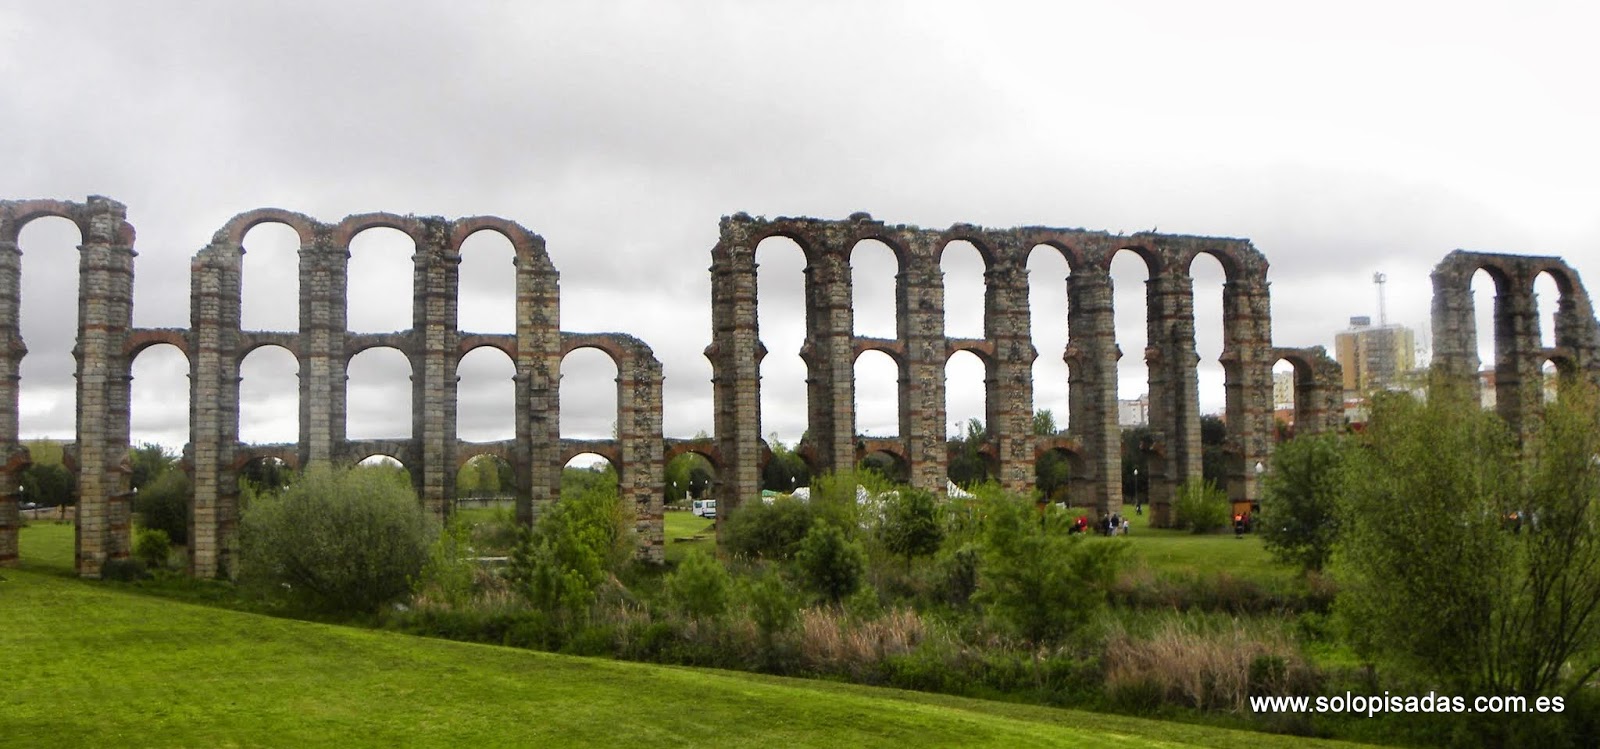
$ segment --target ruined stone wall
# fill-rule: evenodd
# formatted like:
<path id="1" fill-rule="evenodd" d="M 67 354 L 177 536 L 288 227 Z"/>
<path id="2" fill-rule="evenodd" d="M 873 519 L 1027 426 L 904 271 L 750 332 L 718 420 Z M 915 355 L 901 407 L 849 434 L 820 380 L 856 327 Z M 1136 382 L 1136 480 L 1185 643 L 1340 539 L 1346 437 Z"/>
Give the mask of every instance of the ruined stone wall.
<path id="1" fill-rule="evenodd" d="M 1455 250 L 1438 264 L 1432 274 L 1434 290 L 1432 315 L 1435 369 L 1477 391 L 1479 362 L 1476 343 L 1476 317 L 1471 282 L 1476 271 L 1484 269 L 1495 282 L 1494 330 L 1496 410 L 1522 436 L 1534 427 L 1544 390 L 1542 368 L 1546 361 L 1554 362 L 1561 378 L 1581 378 L 1600 384 L 1600 333 L 1589 298 L 1576 271 L 1558 257 L 1513 255 Z M 1559 291 L 1554 318 L 1554 347 L 1544 347 L 1541 342 L 1538 300 L 1533 290 L 1536 278 L 1546 272 L 1554 279 Z"/>
<path id="2" fill-rule="evenodd" d="M 1265 259 L 1244 240 L 1143 233 L 1126 237 L 1074 229 L 1036 227 L 996 230 L 962 224 L 941 231 L 885 224 L 861 213 L 841 222 L 803 218 L 760 219 L 740 214 L 722 219 L 720 240 L 713 251 L 713 344 L 706 350 L 715 371 L 717 452 L 722 457 L 719 512 L 730 512 L 742 499 L 758 495 L 762 453 L 759 364 L 766 352 L 757 325 L 755 248 L 768 237 L 787 237 L 800 246 L 806 257 L 806 337 L 801 353 L 808 369 L 808 431 L 800 450 L 816 458 L 820 470 L 850 469 L 867 440 L 854 433 L 854 357 L 867 350 L 883 350 L 900 366 L 900 435 L 894 440 L 872 440 L 873 449 L 892 453 L 906 465 L 913 485 L 939 493 L 945 490 L 948 460 L 945 444 L 945 363 L 956 350 L 972 351 L 985 363 L 988 443 L 982 450 L 994 460 L 1002 486 L 1021 491 L 1033 486 L 1035 456 L 1050 448 L 1076 452 L 1075 492 L 1108 514 L 1121 506 L 1120 431 L 1116 423 L 1116 348 L 1109 267 L 1114 253 L 1126 249 L 1138 253 L 1151 269 L 1147 291 L 1152 430 L 1150 496 L 1157 522 L 1165 522 L 1174 487 L 1200 472 L 1201 455 L 1190 263 L 1200 253 L 1215 255 L 1227 272 L 1224 319 L 1229 435 L 1229 492 L 1239 501 L 1254 499 L 1256 476 L 1245 468 L 1268 459 L 1272 440 L 1271 368 L 1276 358 L 1271 342 Z M 1069 364 L 1070 439 L 1040 438 L 1031 434 L 1033 346 L 1031 340 L 1026 262 L 1030 251 L 1041 245 L 1053 247 L 1067 259 L 1070 342 L 1061 355 Z M 850 252 L 863 240 L 881 240 L 899 259 L 895 340 L 855 337 L 850 308 Z M 972 242 L 987 263 L 983 340 L 945 338 L 941 253 L 950 242 Z M 1313 387 L 1326 366 L 1305 376 Z"/>

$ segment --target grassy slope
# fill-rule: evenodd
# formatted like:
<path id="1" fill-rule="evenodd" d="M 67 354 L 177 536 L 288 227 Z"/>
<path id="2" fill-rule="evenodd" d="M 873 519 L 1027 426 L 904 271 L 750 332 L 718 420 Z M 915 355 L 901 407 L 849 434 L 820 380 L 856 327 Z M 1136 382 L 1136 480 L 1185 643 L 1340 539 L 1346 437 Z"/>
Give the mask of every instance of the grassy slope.
<path id="1" fill-rule="evenodd" d="M 0 587 L 0 653 L 5 653 L 6 688 L 0 691 L 0 746 L 182 745 L 197 746 L 310 745 L 360 746 L 563 745 L 621 744 L 746 746 L 1049 745 L 1096 747 L 1309 747 L 1334 744 L 1132 718 L 788 679 L 568 657 L 287 620 L 172 602 L 51 574 L 40 563 L 70 546 L 70 527 L 36 525 L 24 531 L 24 555 L 33 569 L 6 572 Z"/>

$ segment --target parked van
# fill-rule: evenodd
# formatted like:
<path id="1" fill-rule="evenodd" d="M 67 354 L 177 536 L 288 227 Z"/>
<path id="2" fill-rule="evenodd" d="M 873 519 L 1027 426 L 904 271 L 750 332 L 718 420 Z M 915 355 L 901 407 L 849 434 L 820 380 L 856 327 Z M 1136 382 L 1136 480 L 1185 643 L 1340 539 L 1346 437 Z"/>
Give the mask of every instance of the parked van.
<path id="1" fill-rule="evenodd" d="M 716 500 L 712 499 L 692 500 L 692 513 L 696 516 L 711 519 L 715 519 L 716 515 Z"/>

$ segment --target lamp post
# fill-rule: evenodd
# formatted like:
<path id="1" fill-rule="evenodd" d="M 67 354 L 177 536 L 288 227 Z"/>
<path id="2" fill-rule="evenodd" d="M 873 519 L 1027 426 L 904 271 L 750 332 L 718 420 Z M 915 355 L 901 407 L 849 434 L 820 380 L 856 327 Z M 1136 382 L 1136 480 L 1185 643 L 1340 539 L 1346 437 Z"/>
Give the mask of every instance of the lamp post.
<path id="1" fill-rule="evenodd" d="M 1133 470 L 1136 507 L 1136 515 L 1142 516 L 1142 495 L 1140 490 L 1139 479 L 1140 472 L 1137 466 Z"/>

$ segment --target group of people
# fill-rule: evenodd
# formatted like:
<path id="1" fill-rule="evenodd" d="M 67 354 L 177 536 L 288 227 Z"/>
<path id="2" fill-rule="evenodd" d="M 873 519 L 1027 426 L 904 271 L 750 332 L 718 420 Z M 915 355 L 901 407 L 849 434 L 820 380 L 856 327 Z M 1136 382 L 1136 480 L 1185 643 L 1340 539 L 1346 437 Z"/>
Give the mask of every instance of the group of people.
<path id="1" fill-rule="evenodd" d="M 1093 523 L 1092 527 L 1095 533 L 1106 536 L 1125 535 L 1130 531 L 1130 522 L 1118 513 L 1114 513 L 1108 516 L 1102 516 Z M 1079 515 L 1068 532 L 1073 533 L 1087 533 L 1091 528 L 1091 523 L 1087 516 Z"/>
<path id="2" fill-rule="evenodd" d="M 1233 516 L 1233 526 L 1236 537 L 1242 538 L 1243 534 L 1250 532 L 1253 525 L 1253 520 L 1250 513 L 1235 513 Z"/>

